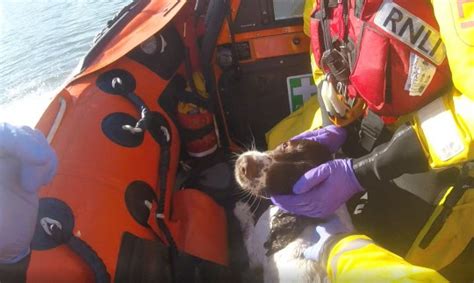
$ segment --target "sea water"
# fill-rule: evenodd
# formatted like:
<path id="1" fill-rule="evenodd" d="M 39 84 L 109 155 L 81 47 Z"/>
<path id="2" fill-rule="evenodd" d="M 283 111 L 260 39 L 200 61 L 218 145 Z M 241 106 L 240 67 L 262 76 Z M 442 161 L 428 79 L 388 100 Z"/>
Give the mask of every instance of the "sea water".
<path id="1" fill-rule="evenodd" d="M 130 0 L 0 0 L 0 122 L 8 122 L 19 125 L 27 125 L 34 126 L 47 106 L 90 48 L 95 35 L 105 27 L 108 20 L 112 19 L 115 14 L 132 1 Z"/>

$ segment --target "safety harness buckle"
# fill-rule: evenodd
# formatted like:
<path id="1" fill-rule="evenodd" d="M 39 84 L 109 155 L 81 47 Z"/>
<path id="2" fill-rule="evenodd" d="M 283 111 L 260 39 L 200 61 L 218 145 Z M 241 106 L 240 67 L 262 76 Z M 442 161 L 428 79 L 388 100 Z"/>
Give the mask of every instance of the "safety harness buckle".
<path id="1" fill-rule="evenodd" d="M 324 51 L 321 60 L 321 64 L 327 73 L 331 74 L 338 83 L 342 83 L 346 84 L 348 81 L 350 73 L 349 63 L 343 54 L 336 49 L 332 48 L 332 49 Z"/>
<path id="2" fill-rule="evenodd" d="M 366 117 L 363 118 L 362 121 L 359 132 L 359 138 L 360 136 L 359 142 L 362 147 L 369 152 L 374 148 L 378 140 L 382 133 L 384 127 L 384 123 L 382 119 L 376 114 L 369 110 L 368 109 Z"/>

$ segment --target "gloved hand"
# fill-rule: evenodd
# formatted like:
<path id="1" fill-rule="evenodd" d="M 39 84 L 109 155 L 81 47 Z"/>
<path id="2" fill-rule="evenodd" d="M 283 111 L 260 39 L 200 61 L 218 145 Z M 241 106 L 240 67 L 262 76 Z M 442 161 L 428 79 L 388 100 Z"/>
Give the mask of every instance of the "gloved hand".
<path id="1" fill-rule="evenodd" d="M 327 147 L 331 153 L 335 153 L 342 145 L 345 141 L 347 137 L 347 133 L 345 128 L 339 127 L 332 125 L 319 129 L 313 131 L 305 132 L 294 137 L 290 140 L 297 140 L 302 139 L 314 141 L 319 143 Z"/>
<path id="2" fill-rule="evenodd" d="M 316 226 L 315 233 L 316 235 L 314 244 L 303 251 L 304 258 L 316 261 L 321 261 L 323 254 L 324 249 L 327 244 L 330 237 L 338 235 L 345 233 L 349 233 L 354 230 L 352 224 L 343 223 L 344 219 L 341 222 L 341 217 L 340 213 L 336 213 L 328 217 L 326 221 Z M 342 212 L 344 208 L 344 213 L 348 216 L 343 217 L 350 217 L 345 207 L 340 207 L 339 212 Z"/>
<path id="3" fill-rule="evenodd" d="M 325 218 L 332 214 L 339 207 L 355 194 L 363 190 L 352 169 L 352 160 L 348 159 L 336 159 L 323 164 L 308 171 L 297 181 L 293 188 L 294 195 L 283 195 L 273 196 L 272 200 L 274 204 L 291 213 L 313 217 Z"/>
<path id="4" fill-rule="evenodd" d="M 37 218 L 38 202 L 37 192 L 41 186 L 47 184 L 55 174 L 57 165 L 57 159 L 55 153 L 48 144 L 43 134 L 28 127 L 16 127 L 6 123 L 0 123 L 0 263 L 14 263 L 20 260 L 29 253 L 29 248 L 34 232 Z"/>

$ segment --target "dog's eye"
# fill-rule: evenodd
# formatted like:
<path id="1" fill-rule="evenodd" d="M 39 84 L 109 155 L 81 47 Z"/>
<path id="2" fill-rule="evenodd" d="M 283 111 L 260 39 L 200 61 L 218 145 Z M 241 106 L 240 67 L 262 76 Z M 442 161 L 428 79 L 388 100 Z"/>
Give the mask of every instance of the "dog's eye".
<path id="1" fill-rule="evenodd" d="M 286 148 L 290 145 L 286 142 L 282 144 L 282 148 L 283 150 L 288 149 Z"/>

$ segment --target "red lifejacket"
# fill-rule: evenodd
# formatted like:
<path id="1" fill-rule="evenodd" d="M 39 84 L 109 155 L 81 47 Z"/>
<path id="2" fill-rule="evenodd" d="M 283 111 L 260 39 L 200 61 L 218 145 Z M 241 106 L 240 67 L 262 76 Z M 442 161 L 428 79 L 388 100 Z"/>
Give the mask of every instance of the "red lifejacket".
<path id="1" fill-rule="evenodd" d="M 326 41 L 331 40 L 332 47 L 339 51 L 341 44 L 349 48 L 348 56 L 349 65 L 347 85 L 348 96 L 352 97 L 361 96 L 372 111 L 382 116 L 399 116 L 417 110 L 438 96 L 444 88 L 451 84 L 451 76 L 446 56 L 446 52 L 439 33 L 439 28 L 434 16 L 432 7 L 429 0 L 321 0 L 316 6 L 311 18 L 311 44 L 316 62 L 323 70 L 328 71 L 321 61 L 323 53 L 327 50 L 324 40 L 326 32 Z M 328 28 L 324 28 L 324 14 Z M 326 8 L 320 2 L 325 1 Z"/>

